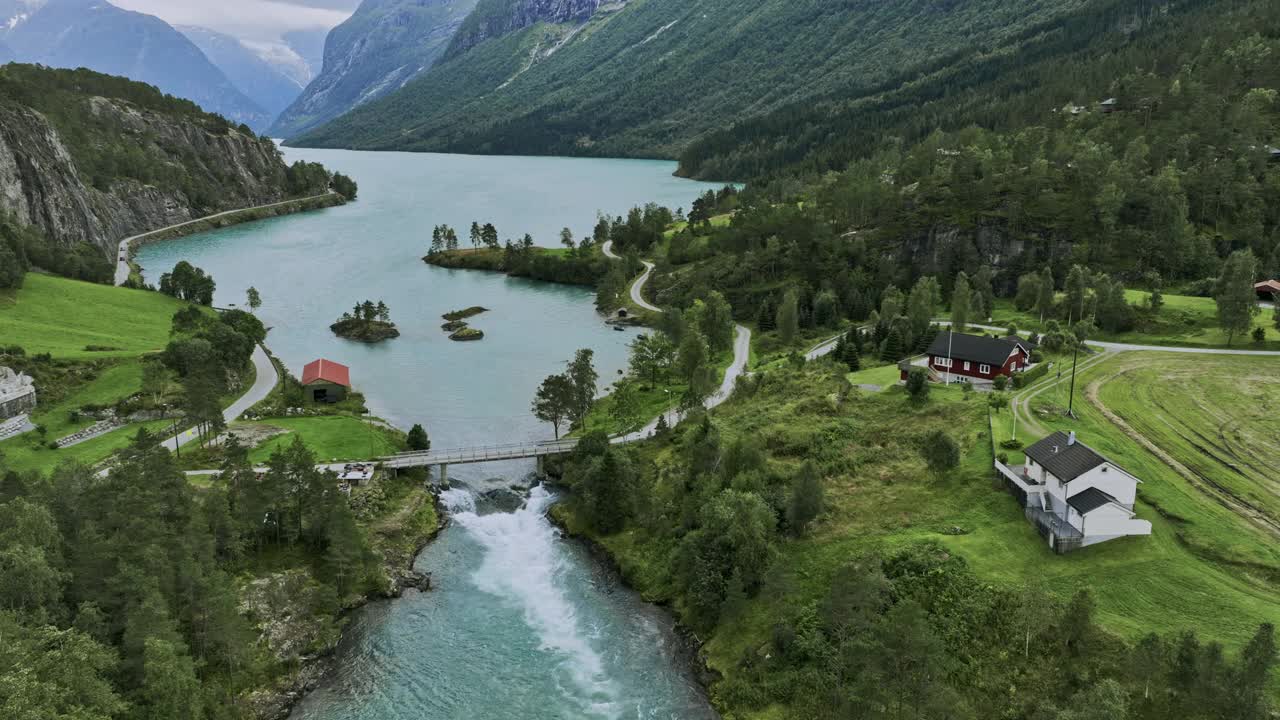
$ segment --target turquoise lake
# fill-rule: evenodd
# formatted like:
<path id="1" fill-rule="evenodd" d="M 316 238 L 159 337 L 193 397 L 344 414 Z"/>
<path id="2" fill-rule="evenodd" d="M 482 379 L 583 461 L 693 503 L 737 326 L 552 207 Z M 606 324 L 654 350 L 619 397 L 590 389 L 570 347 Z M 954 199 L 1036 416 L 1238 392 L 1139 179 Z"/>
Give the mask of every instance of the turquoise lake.
<path id="1" fill-rule="evenodd" d="M 437 449 L 550 438 L 552 428 L 533 419 L 528 407 L 542 378 L 561 369 L 577 348 L 593 348 L 603 387 L 623 369 L 634 330 L 615 332 L 595 313 L 591 289 L 513 279 L 493 273 L 444 270 L 423 264 L 434 225 L 450 224 L 464 239 L 472 221 L 494 223 L 504 240 L 530 233 L 540 245 L 555 245 L 562 227 L 589 235 L 599 212 L 616 216 L 645 201 L 685 208 L 710 185 L 673 178 L 674 162 L 468 156 L 285 149 L 287 159 L 321 162 L 358 180 L 360 200 L 342 207 L 248 224 L 143 247 L 137 256 L 150 283 L 183 258 L 211 273 L 217 281 L 216 305 L 243 304 L 245 289 L 254 285 L 264 298 L 258 314 L 270 328 L 268 346 L 294 373 L 319 356 L 347 364 L 372 413 L 402 428 L 422 422 Z M 640 719 L 700 720 L 715 717 L 685 663 L 670 618 L 631 592 L 581 545 L 564 540 L 544 516 L 555 496 L 536 487 L 523 508 L 513 512 L 487 508 L 483 491 L 530 482 L 532 463 L 513 462 L 450 468 L 455 487 L 443 497 L 453 522 L 418 559 L 417 567 L 432 574 L 434 590 L 371 606 L 356 614 L 340 648 L 334 673 L 293 712 L 296 720 L 414 719 L 431 720 Z M 334 337 L 327 326 L 355 303 L 367 299 L 387 302 L 402 337 L 370 347 Z M 442 312 L 474 305 L 491 309 L 471 322 L 487 334 L 479 343 L 454 343 L 440 328 Z"/>

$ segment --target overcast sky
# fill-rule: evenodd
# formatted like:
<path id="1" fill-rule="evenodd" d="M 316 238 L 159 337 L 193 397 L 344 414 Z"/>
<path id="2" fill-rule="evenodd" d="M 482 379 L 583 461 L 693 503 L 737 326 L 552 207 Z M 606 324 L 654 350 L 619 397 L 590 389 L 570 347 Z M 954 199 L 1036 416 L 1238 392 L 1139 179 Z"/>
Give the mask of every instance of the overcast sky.
<path id="1" fill-rule="evenodd" d="M 172 25 L 197 25 L 224 32 L 249 40 L 271 40 L 290 30 L 329 29 L 345 20 L 359 4 L 360 0 L 108 0 L 117 6 L 158 16 Z"/>

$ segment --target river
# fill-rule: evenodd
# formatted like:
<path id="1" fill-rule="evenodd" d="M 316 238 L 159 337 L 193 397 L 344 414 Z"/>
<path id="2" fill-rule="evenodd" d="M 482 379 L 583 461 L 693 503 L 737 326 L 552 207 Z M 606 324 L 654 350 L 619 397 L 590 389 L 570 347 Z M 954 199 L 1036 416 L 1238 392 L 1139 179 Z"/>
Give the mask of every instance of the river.
<path id="1" fill-rule="evenodd" d="M 242 304 L 249 285 L 261 291 L 271 350 L 297 375 L 304 363 L 321 356 L 347 364 L 373 413 L 403 428 L 423 422 L 437 448 L 549 438 L 552 429 L 531 417 L 529 405 L 540 379 L 559 370 L 577 348 L 593 348 L 603 386 L 623 368 L 634 331 L 617 332 L 602 324 L 588 289 L 431 267 L 422 262 L 435 224 L 453 225 L 465 242 L 471 222 L 493 222 L 504 239 L 531 233 L 540 245 L 553 245 L 566 225 L 580 237 L 593 229 L 598 212 L 620 216 L 635 204 L 651 201 L 685 209 L 709 185 L 673 178 L 673 162 L 380 153 L 286 149 L 286 159 L 315 161 L 354 177 L 360 185 L 360 200 L 342 207 L 253 223 L 142 247 L 137 256 L 150 283 L 183 258 L 211 273 L 218 282 L 216 305 Z M 450 468 L 455 487 L 443 497 L 453 522 L 417 560 L 418 569 L 432 574 L 434 590 L 367 607 L 356 615 L 338 650 L 336 669 L 293 713 L 295 720 L 663 718 L 698 720 L 715 717 L 683 660 L 669 617 L 627 589 L 581 545 L 563 540 L 544 515 L 555 496 L 538 487 L 517 511 L 489 508 L 478 495 L 491 488 L 531 483 L 532 463 L 513 462 Z M 354 302 L 385 300 L 403 336 L 375 347 L 334 338 L 327 326 Z M 439 329 L 441 313 L 473 305 L 491 309 L 471 322 L 487 334 L 479 343 L 454 343 Z"/>

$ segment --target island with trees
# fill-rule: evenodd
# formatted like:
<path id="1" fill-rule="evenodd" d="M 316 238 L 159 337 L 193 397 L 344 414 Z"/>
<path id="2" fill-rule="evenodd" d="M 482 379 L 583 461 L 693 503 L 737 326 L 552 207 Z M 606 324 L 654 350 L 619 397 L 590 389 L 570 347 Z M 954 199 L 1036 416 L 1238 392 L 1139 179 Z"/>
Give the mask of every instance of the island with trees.
<path id="1" fill-rule="evenodd" d="M 375 343 L 400 336 L 399 331 L 390 319 L 389 309 L 383 301 L 375 302 L 366 300 L 355 305 L 351 311 L 345 312 L 339 320 L 329 327 L 339 337 L 366 343 Z"/>

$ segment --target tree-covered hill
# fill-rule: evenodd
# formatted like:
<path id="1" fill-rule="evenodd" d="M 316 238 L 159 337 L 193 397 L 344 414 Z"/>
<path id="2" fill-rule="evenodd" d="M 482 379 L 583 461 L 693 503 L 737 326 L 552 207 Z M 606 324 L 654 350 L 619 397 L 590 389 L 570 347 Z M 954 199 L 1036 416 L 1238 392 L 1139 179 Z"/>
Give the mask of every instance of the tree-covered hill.
<path id="1" fill-rule="evenodd" d="M 1003 131 L 1045 122 L 1048 115 L 1071 104 L 1086 109 L 1123 90 L 1116 83 L 1135 67 L 1169 69 L 1182 52 L 1198 45 L 1200 33 L 1220 26 L 1251 3 L 1228 0 L 1097 0 L 996 42 L 984 43 L 905 71 L 875 87 L 850 86 L 811 101 L 791 104 L 757 117 L 741 118 L 692 142 L 680 155 L 680 175 L 705 179 L 764 179 L 800 176 L 812 179 L 828 171 L 844 169 L 852 160 L 868 156 L 887 143 L 914 143 L 936 130 L 957 130 L 973 125 Z"/>
<path id="2" fill-rule="evenodd" d="M 1097 0 L 1073 0 L 1069 2 L 984 0 L 961 3 L 918 0 L 899 2 L 792 0 L 633 0 L 627 4 L 603 3 L 586 24 L 576 24 L 558 3 L 545 3 L 543 18 L 571 20 L 566 23 L 535 22 L 527 14 L 516 32 L 496 33 L 432 69 L 401 90 L 294 141 L 298 145 L 382 149 L 435 150 L 488 153 L 530 153 L 676 157 L 686 145 L 708 131 L 794 103 L 856 88 L 868 90 L 900 77 L 909 67 L 924 66 L 976 45 L 995 46 L 1030 29 Z M 491 14 L 502 4 L 490 2 L 476 8 Z M 493 21 L 481 25 L 505 30 L 509 24 Z M 513 12 L 531 3 L 505 3 Z"/>
<path id="3" fill-rule="evenodd" d="M 712 288 L 726 295 L 740 318 L 771 318 L 787 288 L 799 292 L 802 317 L 812 318 L 823 303 L 852 319 L 866 321 L 894 286 L 904 292 L 924 276 L 938 276 L 947 295 L 959 273 L 982 275 L 989 292 L 1012 298 L 1034 277 L 1049 280 L 1050 289 L 1065 290 L 1077 265 L 1113 298 L 1122 298 L 1124 285 L 1148 289 L 1174 286 L 1201 297 L 1218 296 L 1228 259 L 1246 253 L 1248 284 L 1280 274 L 1280 161 L 1273 150 L 1280 145 L 1280 67 L 1270 60 L 1280 54 L 1280 6 L 1259 0 L 1205 4 L 1201 11 L 1171 19 L 1169 27 L 1088 62 L 1058 64 L 1062 86 L 1079 86 L 1079 105 L 1049 104 L 1037 92 L 1011 98 L 1008 105 L 1034 121 L 1011 122 L 1003 130 L 966 126 L 950 132 L 931 131 L 918 141 L 867 129 L 868 140 L 843 172 L 812 173 L 753 187 L 733 203 L 741 206 L 726 227 L 700 226 L 674 234 L 653 283 L 660 303 L 680 306 Z M 1124 325 L 1132 312 L 1123 301 L 1107 324 Z M 714 197 L 694 208 L 717 213 Z M 1061 319 L 1076 323 L 1082 315 L 1064 313 Z M 1001 82 L 1017 83 L 1017 75 L 1009 72 Z M 1115 99 L 1114 109 L 1097 101 Z"/>
<path id="4" fill-rule="evenodd" d="M 326 193 L 332 178 L 320 165 L 302 163 L 289 167 L 272 141 L 199 108 L 194 102 L 167 95 L 152 86 L 86 70 L 56 70 L 37 66 L 12 64 L 0 68 L 0 239 L 0 265 L 26 267 L 27 261 L 83 279 L 107 280 L 118 242 L 127 237 L 223 211 Z"/>

